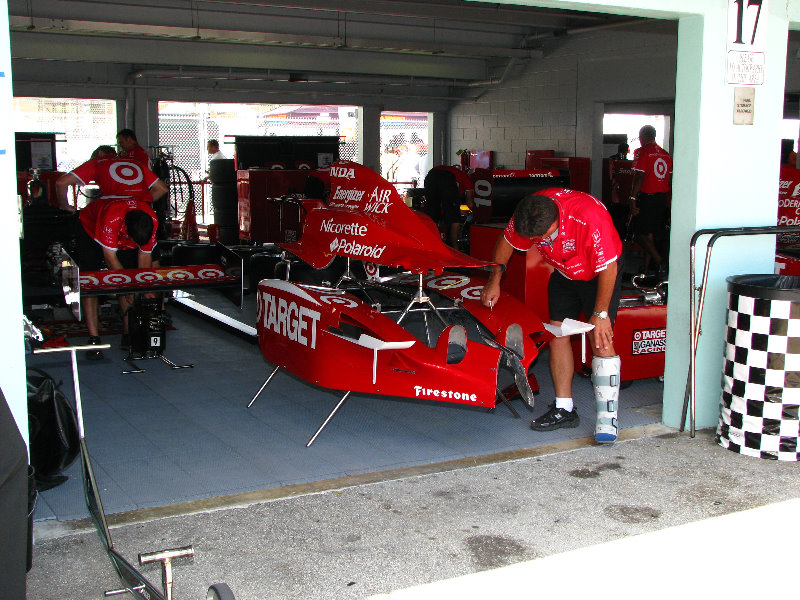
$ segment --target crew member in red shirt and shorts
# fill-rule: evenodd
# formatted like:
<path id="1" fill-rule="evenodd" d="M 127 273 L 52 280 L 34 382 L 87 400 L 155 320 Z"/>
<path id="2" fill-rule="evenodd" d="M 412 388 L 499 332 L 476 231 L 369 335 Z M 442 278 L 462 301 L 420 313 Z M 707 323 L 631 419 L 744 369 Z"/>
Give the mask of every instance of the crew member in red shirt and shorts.
<path id="1" fill-rule="evenodd" d="M 110 146 L 102 146 L 93 153 L 93 158 L 57 180 L 56 185 L 60 206 L 67 208 L 67 190 L 70 185 L 83 185 L 94 180 L 103 195 L 78 212 L 81 225 L 78 230 L 76 261 L 82 270 L 145 268 L 152 266 L 152 253 L 156 243 L 158 220 L 150 204 L 144 197 L 161 198 L 167 191 L 167 187 L 152 171 L 136 162 L 117 157 Z M 100 344 L 96 296 L 81 298 L 89 336 L 88 344 Z M 123 347 L 127 336 L 127 310 L 132 303 L 132 295 L 120 295 L 118 298 L 123 319 Z M 98 350 L 88 352 L 87 358 L 97 360 L 103 357 L 102 352 Z"/>
<path id="2" fill-rule="evenodd" d="M 620 359 L 613 346 L 613 322 L 619 302 L 618 287 L 618 262 L 622 252 L 622 243 L 607 209 L 595 198 L 587 193 L 565 189 L 550 188 L 525 197 L 519 203 L 507 227 L 496 243 L 493 259 L 495 266 L 481 294 L 481 302 L 490 308 L 500 299 L 500 283 L 503 271 L 514 250 L 526 251 L 535 246 L 545 261 L 554 268 L 548 284 L 548 302 L 551 324 L 558 326 L 567 318 L 578 319 L 582 312 L 594 327 L 588 334 L 593 354 L 592 377 L 597 412 L 595 438 L 599 443 L 610 443 L 616 440 L 618 431 L 617 414 L 620 380 Z M 531 428 L 538 431 L 577 427 L 580 420 L 572 399 L 573 355 L 569 336 L 554 338 L 550 343 L 550 368 L 556 395 L 555 402 L 545 414 L 532 421 Z"/>
<path id="3" fill-rule="evenodd" d="M 652 125 L 646 125 L 639 130 L 639 138 L 642 146 L 635 151 L 632 168 L 633 178 L 630 200 L 631 214 L 634 218 L 633 226 L 639 243 L 645 251 L 644 269 L 645 273 L 652 262 L 658 275 L 667 275 L 667 262 L 658 250 L 658 239 L 665 236 L 669 214 L 668 206 L 669 194 L 671 189 L 672 157 L 655 142 L 656 130 Z"/>

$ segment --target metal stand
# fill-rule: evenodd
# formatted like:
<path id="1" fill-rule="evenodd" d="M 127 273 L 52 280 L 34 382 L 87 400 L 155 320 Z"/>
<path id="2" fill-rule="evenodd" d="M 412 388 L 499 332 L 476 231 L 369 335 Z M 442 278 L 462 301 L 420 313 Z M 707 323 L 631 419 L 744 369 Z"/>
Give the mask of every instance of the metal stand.
<path id="1" fill-rule="evenodd" d="M 37 349 L 32 354 L 43 354 L 70 351 L 71 359 L 82 468 L 85 498 L 88 510 L 121 581 L 125 587 L 104 592 L 106 597 L 128 593 L 142 600 L 172 600 L 172 559 L 195 555 L 192 546 L 169 549 L 147 554 L 139 554 L 139 561 L 141 565 L 157 561 L 162 563 L 162 574 L 163 592 L 153 585 L 134 567 L 118 553 L 114 547 L 85 440 L 85 432 L 76 355 L 76 351 L 100 350 L 110 348 L 110 344 L 71 346 Z M 235 600 L 230 588 L 225 584 L 214 584 L 209 589 L 209 598 L 214 593 L 219 597 L 225 597 Z"/>
<path id="2" fill-rule="evenodd" d="M 132 361 L 136 360 L 160 359 L 165 363 L 173 370 L 177 369 L 194 368 L 194 364 L 179 365 L 173 362 L 162 354 L 152 354 L 136 355 L 129 353 L 127 357 L 122 359 L 133 368 L 129 370 L 123 370 L 121 374 L 131 374 L 144 373 L 145 369 L 141 368 Z"/>

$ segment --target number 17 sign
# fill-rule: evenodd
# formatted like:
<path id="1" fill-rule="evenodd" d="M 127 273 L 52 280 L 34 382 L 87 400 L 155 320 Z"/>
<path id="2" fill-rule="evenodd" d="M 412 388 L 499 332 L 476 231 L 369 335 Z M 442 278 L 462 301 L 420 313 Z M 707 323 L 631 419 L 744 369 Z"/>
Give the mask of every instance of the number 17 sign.
<path id="1" fill-rule="evenodd" d="M 727 84 L 751 86 L 764 85 L 764 79 L 766 59 L 768 0 L 728 0 L 727 69 L 726 69 Z"/>

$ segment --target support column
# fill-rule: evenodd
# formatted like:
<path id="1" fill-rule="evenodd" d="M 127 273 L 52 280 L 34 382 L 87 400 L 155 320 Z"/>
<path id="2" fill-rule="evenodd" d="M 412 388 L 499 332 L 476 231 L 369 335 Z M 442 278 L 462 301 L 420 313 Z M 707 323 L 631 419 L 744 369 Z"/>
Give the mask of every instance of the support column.
<path id="1" fill-rule="evenodd" d="M 725 2 L 701 16 L 682 17 L 679 22 L 676 93 L 673 203 L 672 214 L 682 216 L 673 219 L 671 232 L 670 279 L 663 420 L 666 425 L 679 426 L 689 362 L 689 243 L 692 235 L 697 229 L 776 225 L 780 124 L 782 119 L 788 24 L 785 3 L 771 1 L 768 14 L 761 14 L 762 26 L 769 27 L 765 84 L 755 88 L 754 125 L 734 125 L 734 87 L 726 84 L 727 8 Z M 702 334 L 697 353 L 697 427 L 711 427 L 717 423 L 727 302 L 726 276 L 737 274 L 774 272 L 775 236 L 743 236 L 721 240 L 714 246 L 703 319 Z M 705 239 L 697 247 L 698 264 L 701 268 L 705 250 Z M 774 144 L 765 144 L 764 140 L 774 140 Z"/>
<path id="2" fill-rule="evenodd" d="M 359 138 L 360 144 L 360 162 L 365 166 L 379 173 L 380 173 L 380 115 L 382 110 L 381 106 L 370 105 L 361 107 L 359 128 L 360 132 Z"/>

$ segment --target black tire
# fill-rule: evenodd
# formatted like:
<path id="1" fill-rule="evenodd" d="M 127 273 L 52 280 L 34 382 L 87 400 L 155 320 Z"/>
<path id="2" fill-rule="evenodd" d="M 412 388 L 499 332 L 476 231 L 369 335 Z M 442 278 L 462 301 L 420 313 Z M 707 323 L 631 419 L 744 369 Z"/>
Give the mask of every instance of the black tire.
<path id="1" fill-rule="evenodd" d="M 210 586 L 207 593 L 206 600 L 235 600 L 235 597 L 232 591 L 228 585 L 224 583 L 217 583 Z"/>
<path id="2" fill-rule="evenodd" d="M 249 291 L 253 293 L 257 291 L 258 284 L 262 279 L 269 278 L 277 278 L 277 272 L 276 268 L 281 261 L 281 254 L 259 253 L 251 256 L 249 268 Z"/>
<path id="3" fill-rule="evenodd" d="M 234 159 L 214 159 L 209 162 L 209 180 L 214 184 L 236 182 L 236 172 L 234 168 Z"/>

